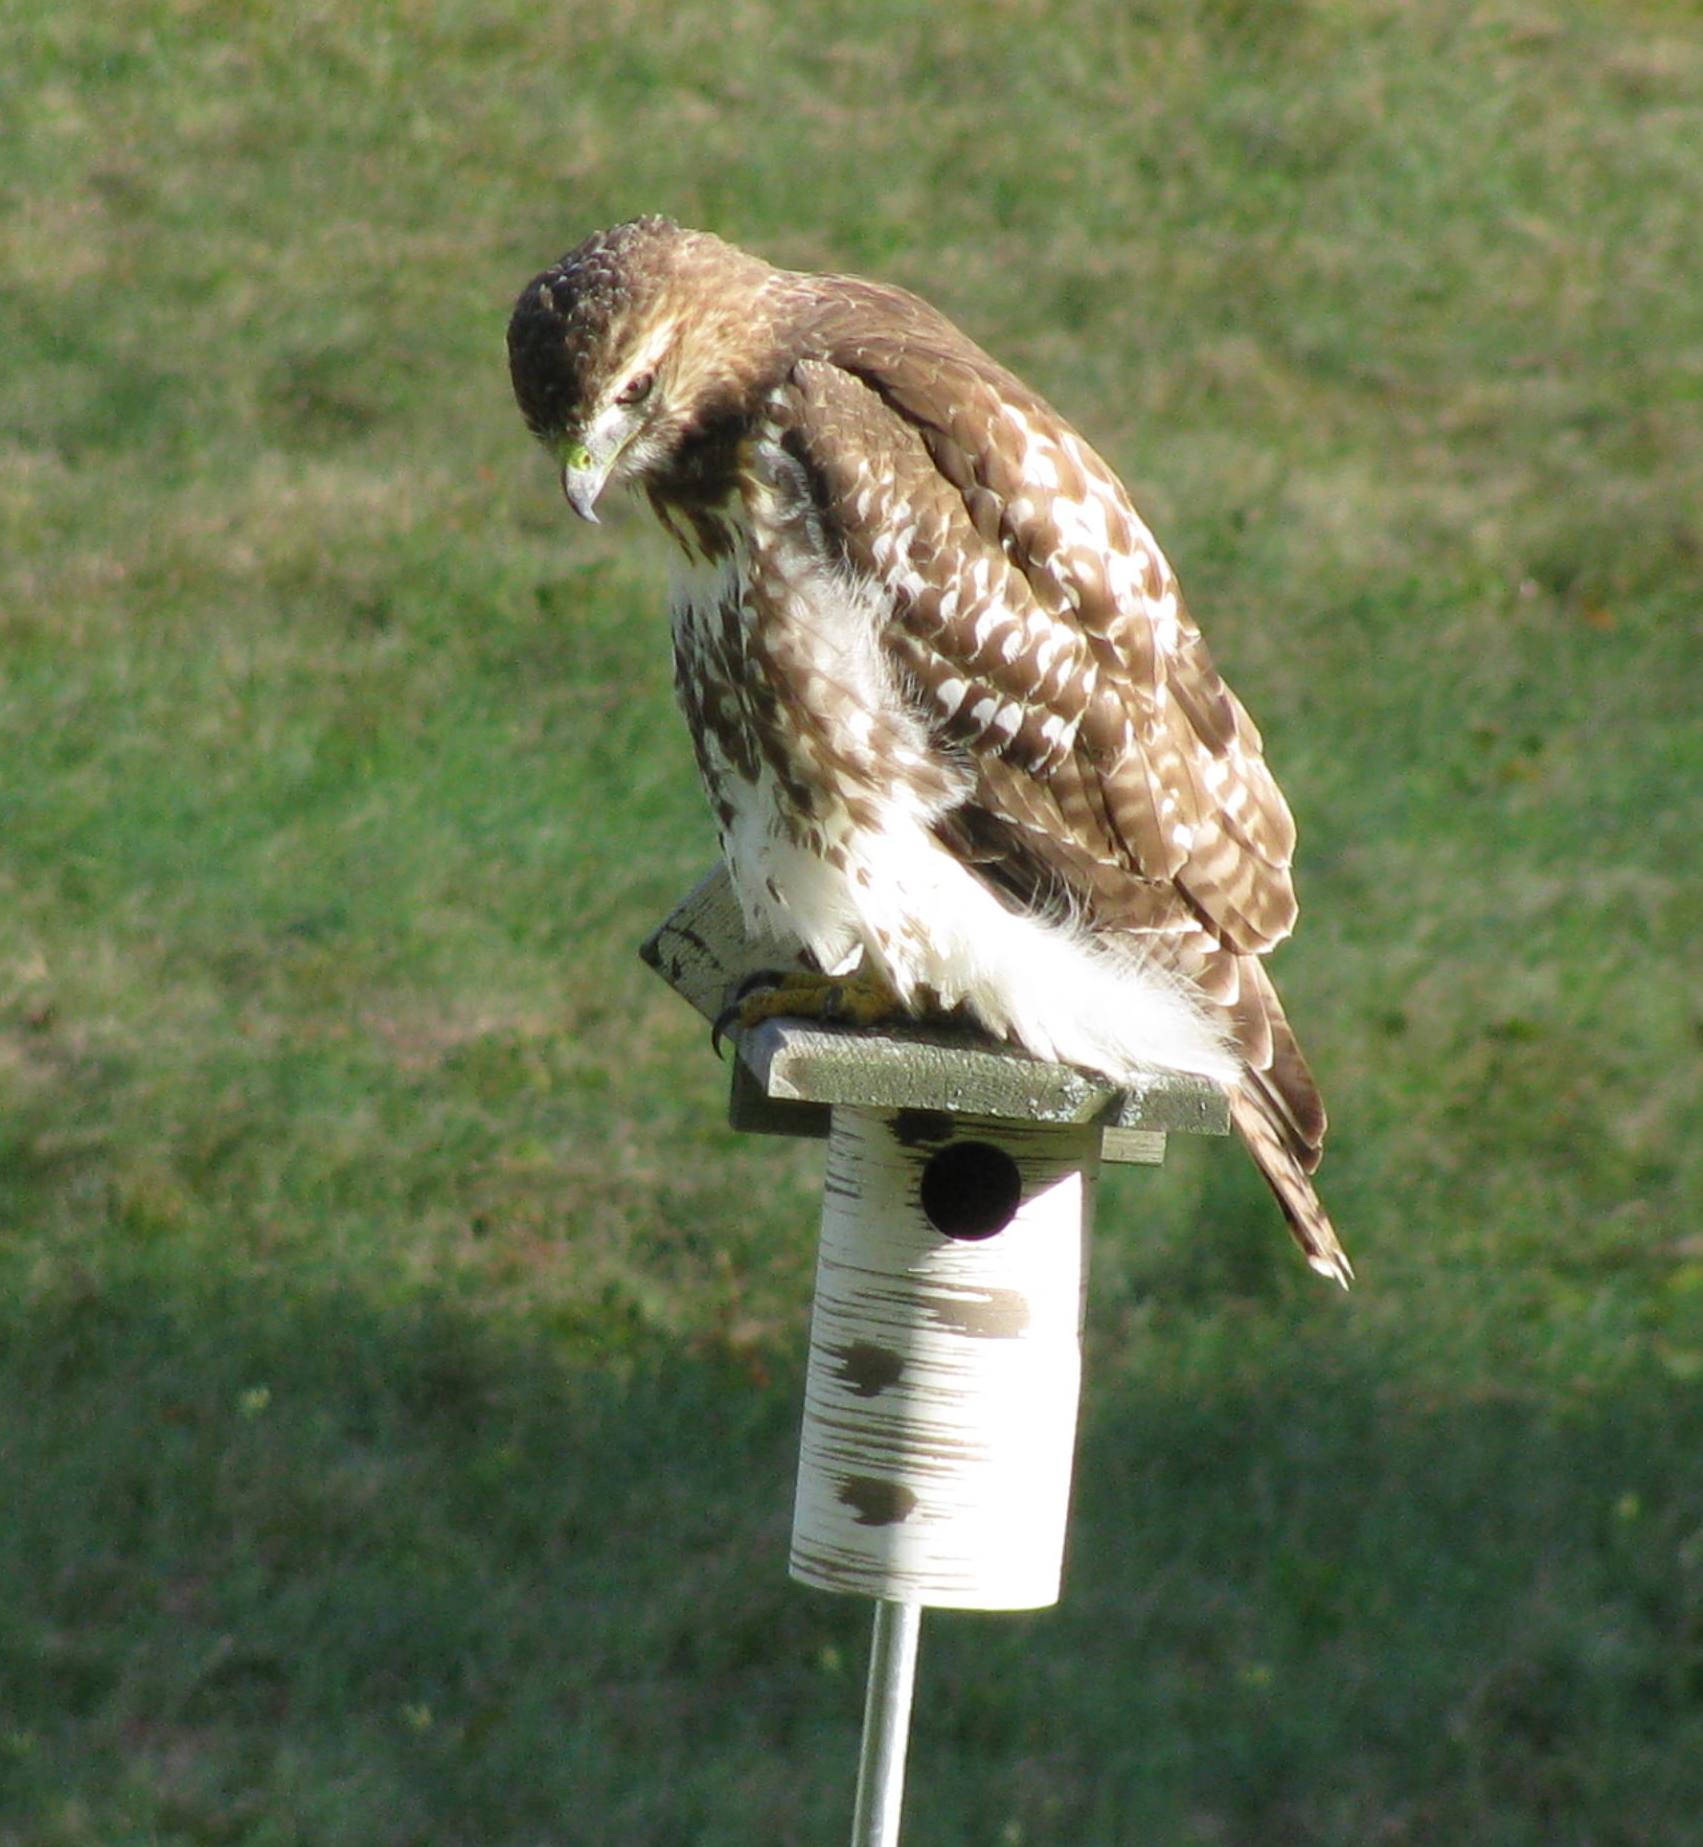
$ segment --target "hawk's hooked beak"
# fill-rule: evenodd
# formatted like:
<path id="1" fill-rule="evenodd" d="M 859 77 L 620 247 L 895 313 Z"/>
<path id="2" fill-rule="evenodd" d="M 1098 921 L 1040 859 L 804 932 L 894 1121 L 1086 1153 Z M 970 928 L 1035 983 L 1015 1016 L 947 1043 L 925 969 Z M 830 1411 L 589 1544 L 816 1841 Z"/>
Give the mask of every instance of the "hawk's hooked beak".
<path id="1" fill-rule="evenodd" d="M 619 450 L 619 444 L 607 443 L 599 446 L 601 453 L 582 441 L 570 440 L 563 444 L 561 481 L 564 494 L 571 507 L 585 521 L 599 524 L 595 506 Z"/>

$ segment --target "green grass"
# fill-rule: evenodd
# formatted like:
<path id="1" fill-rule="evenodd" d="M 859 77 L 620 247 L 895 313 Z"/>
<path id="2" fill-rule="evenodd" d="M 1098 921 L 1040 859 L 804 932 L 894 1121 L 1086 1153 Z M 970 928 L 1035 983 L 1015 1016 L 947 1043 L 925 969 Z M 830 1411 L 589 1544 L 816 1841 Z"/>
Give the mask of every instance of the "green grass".
<path id="1" fill-rule="evenodd" d="M 1689 4 L 1198 0 L 1196 5 L 474 5 L 0 4 L 0 1320 L 0 1847 L 804 1844 L 846 1832 L 866 1611 L 789 1585 L 783 1564 L 819 1153 L 730 1136 L 701 1026 L 636 963 L 633 946 L 709 859 L 710 832 L 669 697 L 658 553 L 636 521 L 573 529 L 507 398 L 501 330 L 518 284 L 598 223 L 661 208 L 801 265 L 861 268 L 923 289 L 1077 420 L 1129 478 L 1266 740 L 1303 825 L 1303 927 L 1277 971 L 1334 1109 L 1324 1188 L 1363 1277 L 1346 1301 L 1308 1277 L 1236 1152 L 1202 1145 L 1109 1185 L 1099 1235 L 1076 1519 L 1066 1600 L 1038 1617 L 930 1619 L 908 1813 L 918 1843 L 1682 1847 L 1703 1812 L 1703 1133 L 1699 1117 L 1703 632 L 1703 29 Z"/>

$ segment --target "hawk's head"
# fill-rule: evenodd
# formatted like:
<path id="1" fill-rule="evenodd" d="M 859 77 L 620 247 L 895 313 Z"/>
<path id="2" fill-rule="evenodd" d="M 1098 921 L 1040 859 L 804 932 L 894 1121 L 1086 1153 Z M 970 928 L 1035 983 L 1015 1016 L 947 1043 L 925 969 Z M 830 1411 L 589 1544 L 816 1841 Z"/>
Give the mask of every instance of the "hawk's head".
<path id="1" fill-rule="evenodd" d="M 689 439 L 725 416 L 750 389 L 759 301 L 775 271 L 712 236 L 684 229 L 665 218 L 650 215 L 595 234 L 526 285 L 516 303 L 507 335 L 515 397 L 529 427 L 559 461 L 565 495 L 582 518 L 595 519 L 595 503 L 608 481 L 638 483 L 669 465 Z"/>

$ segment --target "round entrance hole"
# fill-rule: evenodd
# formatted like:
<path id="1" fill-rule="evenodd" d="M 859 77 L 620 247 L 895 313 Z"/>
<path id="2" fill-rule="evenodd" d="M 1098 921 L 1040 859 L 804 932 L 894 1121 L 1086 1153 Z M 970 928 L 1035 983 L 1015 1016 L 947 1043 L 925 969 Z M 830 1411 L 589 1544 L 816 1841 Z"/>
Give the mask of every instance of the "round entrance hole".
<path id="1" fill-rule="evenodd" d="M 1004 1150 L 983 1141 L 957 1141 L 933 1154 L 923 1168 L 920 1187 L 921 1207 L 932 1225 L 946 1236 L 963 1240 L 981 1240 L 997 1234 L 1013 1220 L 1022 1201 L 1022 1180 L 1017 1164 Z"/>

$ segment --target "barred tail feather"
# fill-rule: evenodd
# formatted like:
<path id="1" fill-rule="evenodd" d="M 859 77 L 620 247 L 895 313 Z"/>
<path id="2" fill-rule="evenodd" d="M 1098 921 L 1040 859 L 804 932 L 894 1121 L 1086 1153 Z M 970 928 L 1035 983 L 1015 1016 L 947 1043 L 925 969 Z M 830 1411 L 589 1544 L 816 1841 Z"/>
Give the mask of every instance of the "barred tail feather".
<path id="1" fill-rule="evenodd" d="M 1228 1091 L 1232 1120 L 1255 1163 L 1277 1199 L 1299 1247 L 1312 1269 L 1347 1288 L 1353 1277 L 1352 1267 L 1314 1188 L 1305 1161 L 1311 1150 L 1297 1141 L 1281 1107 L 1257 1072 L 1250 1072 Z"/>

